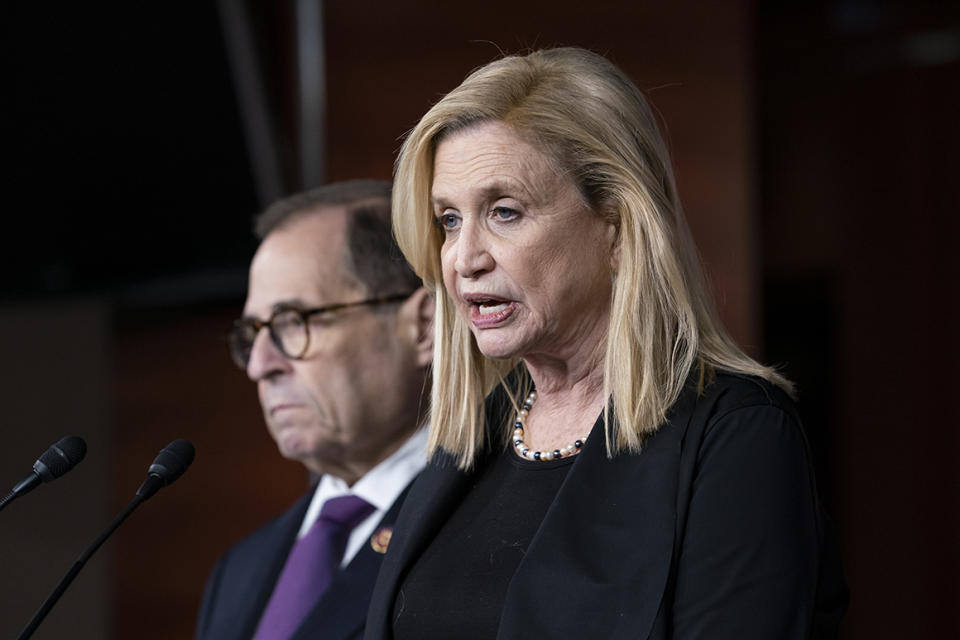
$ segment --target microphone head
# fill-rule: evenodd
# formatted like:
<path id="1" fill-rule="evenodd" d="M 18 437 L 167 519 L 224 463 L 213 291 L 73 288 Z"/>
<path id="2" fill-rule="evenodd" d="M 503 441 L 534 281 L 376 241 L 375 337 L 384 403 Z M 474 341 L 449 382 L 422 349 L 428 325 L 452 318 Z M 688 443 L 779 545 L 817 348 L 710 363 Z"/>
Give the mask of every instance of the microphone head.
<path id="1" fill-rule="evenodd" d="M 183 474 L 193 461 L 195 454 L 195 448 L 189 441 L 182 439 L 177 439 L 166 446 L 157 456 L 149 468 L 148 475 L 156 477 L 161 480 L 163 486 L 167 486 L 175 481 Z"/>
<path id="2" fill-rule="evenodd" d="M 85 457 L 86 451 L 86 442 L 78 436 L 68 436 L 61 439 L 45 451 L 34 464 L 33 469 L 43 482 L 49 482 L 61 476 L 69 471 Z"/>

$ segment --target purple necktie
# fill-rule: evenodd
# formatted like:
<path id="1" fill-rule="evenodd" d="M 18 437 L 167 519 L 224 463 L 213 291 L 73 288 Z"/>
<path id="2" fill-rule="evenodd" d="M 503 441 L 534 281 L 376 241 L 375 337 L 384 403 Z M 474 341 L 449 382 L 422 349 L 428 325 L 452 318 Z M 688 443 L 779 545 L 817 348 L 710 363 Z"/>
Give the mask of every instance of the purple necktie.
<path id="1" fill-rule="evenodd" d="M 317 520 L 306 535 L 293 545 L 260 621 L 254 640 L 288 640 L 323 594 L 339 568 L 351 530 L 373 512 L 374 507 L 358 496 L 346 495 L 327 500 L 323 505 Z"/>

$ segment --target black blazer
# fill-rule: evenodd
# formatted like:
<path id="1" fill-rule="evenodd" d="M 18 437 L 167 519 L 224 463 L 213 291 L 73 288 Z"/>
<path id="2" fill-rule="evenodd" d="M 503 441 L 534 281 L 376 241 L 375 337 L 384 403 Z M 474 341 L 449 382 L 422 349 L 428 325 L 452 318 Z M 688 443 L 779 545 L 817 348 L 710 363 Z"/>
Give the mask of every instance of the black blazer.
<path id="1" fill-rule="evenodd" d="M 196 640 L 249 640 L 253 635 L 298 531 L 313 494 L 312 490 L 301 497 L 290 509 L 233 547 L 218 561 L 207 583 L 196 630 Z M 337 640 L 361 637 L 372 588 L 384 556 L 369 544 L 364 545 L 347 566 L 338 573 L 322 598 L 307 616 L 294 635 L 292 640 L 311 639 Z M 386 513 L 374 531 L 394 524 L 407 490 L 405 490 Z"/>
<path id="2" fill-rule="evenodd" d="M 667 423 L 649 440 L 641 454 L 606 457 L 601 417 L 571 468 L 509 585 L 497 638 L 626 638 L 781 639 L 834 637 L 848 598 L 837 555 L 827 545 L 806 443 L 791 400 L 767 382 L 746 376 L 719 374 L 699 398 L 690 386 L 671 410 Z M 395 526 L 396 531 L 373 594 L 365 637 L 371 640 L 392 638 L 392 607 L 404 576 L 471 486 L 471 474 L 457 470 L 450 455 L 440 452 L 414 484 Z"/>

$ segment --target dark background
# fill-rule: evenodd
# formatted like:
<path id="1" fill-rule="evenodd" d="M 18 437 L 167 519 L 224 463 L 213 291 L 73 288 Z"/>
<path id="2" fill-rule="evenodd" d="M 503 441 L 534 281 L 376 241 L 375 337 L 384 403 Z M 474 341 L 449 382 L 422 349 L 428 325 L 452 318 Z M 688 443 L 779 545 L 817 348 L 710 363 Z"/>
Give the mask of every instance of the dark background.
<path id="1" fill-rule="evenodd" d="M 958 567 L 958 343 L 958 170 L 960 94 L 960 7 L 956 2 L 922 3 L 834 0 L 830 2 L 489 2 L 327 2 L 324 11 L 326 178 L 388 177 L 403 135 L 438 97 L 499 52 L 566 44 L 592 47 L 624 67 L 663 115 L 683 198 L 725 321 L 746 349 L 796 380 L 823 496 L 840 534 L 853 598 L 844 631 L 847 638 L 951 637 L 960 634 Z M 300 466 L 280 460 L 263 427 L 253 387 L 231 366 L 221 337 L 243 302 L 247 263 L 255 247 L 249 220 L 264 204 L 230 64 L 224 18 L 231 10 L 247 17 L 282 192 L 299 189 L 304 130 L 296 108 L 295 0 L 273 2 L 169 3 L 156 6 L 9 2 L 0 11 L 3 68 L 0 312 L 0 407 L 4 408 L 0 482 L 17 482 L 38 454 L 63 434 L 78 433 L 89 441 L 89 457 L 69 478 L 39 490 L 0 513 L 0 637 L 15 636 L 76 557 L 132 495 L 159 447 L 180 436 L 196 442 L 195 468 L 137 512 L 93 559 L 35 637 L 189 638 L 205 577 L 219 553 L 301 493 L 306 479 Z"/>

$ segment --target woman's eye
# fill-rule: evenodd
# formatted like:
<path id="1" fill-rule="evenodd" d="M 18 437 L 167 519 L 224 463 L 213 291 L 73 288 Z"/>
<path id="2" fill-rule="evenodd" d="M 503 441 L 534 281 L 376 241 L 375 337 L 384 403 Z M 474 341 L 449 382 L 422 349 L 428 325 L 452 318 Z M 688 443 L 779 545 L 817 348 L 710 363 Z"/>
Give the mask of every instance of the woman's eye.
<path id="1" fill-rule="evenodd" d="M 493 208 L 493 215 L 497 220 L 504 221 L 511 220 L 518 216 L 518 212 L 516 210 L 503 206 L 499 206 Z"/>
<path id="2" fill-rule="evenodd" d="M 436 222 L 437 226 L 446 231 L 448 231 L 456 228 L 459 222 L 458 217 L 454 214 L 450 213 L 446 213 L 436 217 Z"/>

